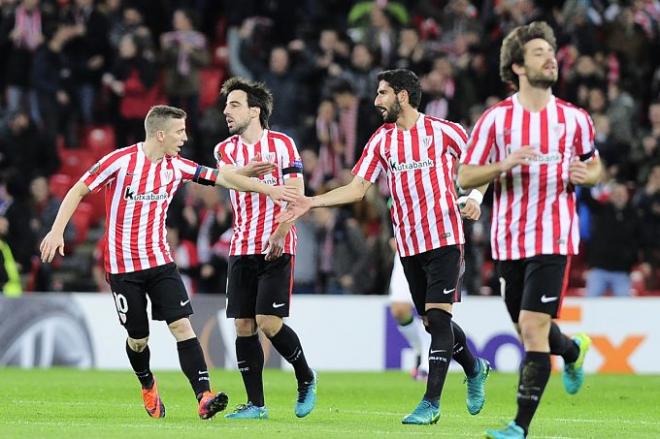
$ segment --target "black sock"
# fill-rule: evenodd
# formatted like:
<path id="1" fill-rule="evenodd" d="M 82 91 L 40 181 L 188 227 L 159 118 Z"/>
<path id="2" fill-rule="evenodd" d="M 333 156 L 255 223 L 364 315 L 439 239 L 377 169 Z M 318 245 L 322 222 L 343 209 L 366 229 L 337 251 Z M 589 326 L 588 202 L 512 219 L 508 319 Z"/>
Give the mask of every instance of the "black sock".
<path id="1" fill-rule="evenodd" d="M 238 366 L 242 376 L 247 395 L 248 402 L 260 407 L 264 407 L 264 395 L 262 375 L 264 363 L 264 355 L 262 347 L 257 334 L 246 337 L 237 337 L 235 343 Z"/>
<path id="2" fill-rule="evenodd" d="M 180 365 L 183 372 L 188 379 L 198 401 L 200 400 L 204 392 L 210 391 L 210 380 L 207 366 L 201 346 L 197 338 L 195 337 L 190 339 L 178 342 L 177 347 Z"/>
<path id="3" fill-rule="evenodd" d="M 469 377 L 474 377 L 477 373 L 477 364 L 476 359 L 470 350 L 467 344 L 467 339 L 465 334 L 461 327 L 452 320 L 452 329 L 454 337 L 453 354 L 453 359 L 461 365 L 465 373 Z"/>
<path id="4" fill-rule="evenodd" d="M 269 337 L 272 344 L 282 357 L 293 366 L 297 380 L 299 384 L 311 382 L 313 379 L 313 374 L 307 363 L 299 338 L 293 330 L 284 323 L 280 330 L 273 337 Z"/>
<path id="5" fill-rule="evenodd" d="M 126 351 L 131 365 L 143 388 L 148 389 L 153 386 L 153 375 L 150 369 L 150 352 L 148 344 L 142 352 L 137 352 L 132 350 L 126 341 Z"/>
<path id="6" fill-rule="evenodd" d="M 543 352 L 526 352 L 520 377 L 517 395 L 517 399 L 518 411 L 515 420 L 516 424 L 523 428 L 526 436 L 528 431 L 530 423 L 539 404 L 546 385 L 549 379 L 551 369 L 550 354 Z"/>
<path id="7" fill-rule="evenodd" d="M 452 329 L 451 314 L 443 310 L 437 309 L 431 309 L 427 311 L 428 329 L 431 335 L 431 344 L 429 354 L 429 374 L 427 380 L 427 385 L 424 399 L 438 405 L 451 359 L 454 340 Z"/>
<path id="8" fill-rule="evenodd" d="M 560 329 L 556 323 L 552 322 L 551 324 L 549 336 L 550 352 L 553 355 L 561 355 L 567 365 L 576 361 L 579 355 L 579 348 L 573 340 L 562 333 Z"/>

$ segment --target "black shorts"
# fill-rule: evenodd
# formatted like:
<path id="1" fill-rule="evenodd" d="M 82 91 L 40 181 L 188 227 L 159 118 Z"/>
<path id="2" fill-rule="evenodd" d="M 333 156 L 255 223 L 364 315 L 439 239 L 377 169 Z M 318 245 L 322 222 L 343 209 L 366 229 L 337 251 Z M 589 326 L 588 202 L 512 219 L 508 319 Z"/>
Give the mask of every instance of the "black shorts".
<path id="1" fill-rule="evenodd" d="M 537 255 L 526 259 L 516 260 L 497 261 L 497 270 L 500 281 L 501 293 L 505 301 L 506 306 L 513 322 L 518 323 L 520 309 L 544 313 L 556 319 L 560 309 L 567 276 L 567 255 Z"/>
<path id="2" fill-rule="evenodd" d="M 293 282 L 293 273 L 295 257 L 289 254 L 284 254 L 272 261 L 265 261 L 265 255 L 252 255 L 230 256 L 228 268 L 227 299 L 227 316 L 231 318 L 255 318 L 256 314 L 287 317 L 289 313 L 290 300 Z"/>
<path id="3" fill-rule="evenodd" d="M 153 320 L 163 320 L 170 323 L 193 314 L 193 310 L 186 290 L 175 264 L 171 263 L 157 267 L 128 273 L 112 274 L 108 276 L 120 322 L 125 328 L 131 338 L 143 338 L 149 335 L 148 317 L 146 312 L 148 295 L 151 302 L 152 316 Z"/>
<path id="4" fill-rule="evenodd" d="M 425 304 L 430 303 L 449 303 L 460 302 L 461 295 L 460 288 L 460 283 L 464 270 L 463 245 L 452 245 L 438 248 L 419 254 L 400 258 L 404 271 L 417 312 L 421 315 L 426 315 Z"/>

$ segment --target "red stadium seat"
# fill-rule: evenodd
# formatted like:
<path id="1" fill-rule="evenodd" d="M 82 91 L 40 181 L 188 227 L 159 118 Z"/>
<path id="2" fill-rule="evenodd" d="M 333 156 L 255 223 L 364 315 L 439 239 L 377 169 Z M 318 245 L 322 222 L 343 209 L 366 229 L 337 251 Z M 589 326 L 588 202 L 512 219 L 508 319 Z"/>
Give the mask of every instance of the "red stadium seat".
<path id="1" fill-rule="evenodd" d="M 75 232 L 76 236 L 74 243 L 76 245 L 82 244 L 86 240 L 92 216 L 93 211 L 93 207 L 89 203 L 81 202 L 74 213 L 71 220 L 75 228 Z"/>
<path id="2" fill-rule="evenodd" d="M 208 68 L 202 70 L 200 74 L 201 89 L 200 90 L 200 109 L 203 110 L 212 106 L 217 102 L 219 95 L 221 83 L 223 76 L 223 70 L 216 68 Z"/>
<path id="3" fill-rule="evenodd" d="M 96 126 L 91 126 L 85 129 L 83 136 L 83 144 L 85 148 L 92 152 L 93 156 L 98 159 L 112 151 L 116 148 L 116 142 L 114 129 L 108 125 L 100 125 Z"/>
<path id="4" fill-rule="evenodd" d="M 69 175 L 63 174 L 53 174 L 49 179 L 49 189 L 51 194 L 57 197 L 61 200 L 65 197 L 66 194 L 73 184 L 74 180 Z"/>
<path id="5" fill-rule="evenodd" d="M 85 198 L 84 201 L 92 207 L 92 210 L 90 220 L 90 225 L 94 226 L 99 224 L 103 220 L 105 216 L 105 190 L 101 190 L 101 191 L 88 194 Z"/>
<path id="6" fill-rule="evenodd" d="M 89 151 L 82 149 L 63 149 L 59 152 L 61 163 L 59 173 L 68 175 L 75 180 L 79 179 L 96 161 L 93 155 Z"/>

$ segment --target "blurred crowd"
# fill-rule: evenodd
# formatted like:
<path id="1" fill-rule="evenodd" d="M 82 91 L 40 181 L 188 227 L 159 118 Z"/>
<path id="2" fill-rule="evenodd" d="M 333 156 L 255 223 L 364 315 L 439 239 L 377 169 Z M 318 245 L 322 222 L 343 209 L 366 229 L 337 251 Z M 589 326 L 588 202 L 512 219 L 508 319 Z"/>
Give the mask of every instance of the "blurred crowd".
<path id="1" fill-rule="evenodd" d="M 503 37 L 516 26 L 545 19 L 556 30 L 560 76 L 554 94 L 587 109 L 594 120 L 597 145 L 606 168 L 602 185 L 580 191 L 582 253 L 573 260 L 570 282 L 573 291 L 590 295 L 642 295 L 660 288 L 660 0 L 576 0 L 554 1 L 508 0 L 401 0 L 397 1 L 295 0 L 230 2 L 226 0 L 0 0 L 0 259 L 0 283 L 30 291 L 107 290 L 100 258 L 102 252 L 103 202 L 93 197 L 77 212 L 66 234 L 68 258 L 57 260 L 54 268 L 42 266 L 37 257 L 39 242 L 49 228 L 65 190 L 105 152 L 143 139 L 143 117 L 152 105 L 165 102 L 187 110 L 189 141 L 181 155 L 213 167 L 212 147 L 228 135 L 218 91 L 223 80 L 235 74 L 267 83 L 276 100 L 270 128 L 290 134 L 302 154 L 307 194 L 321 193 L 346 183 L 368 137 L 381 124 L 373 106 L 378 72 L 386 68 L 409 68 L 420 76 L 424 93 L 420 111 L 461 123 L 468 131 L 485 108 L 511 93 L 498 77 L 499 48 Z M 394 255 L 386 184 L 378 184 L 361 203 L 338 209 L 317 209 L 296 223 L 299 239 L 294 292 L 327 294 L 385 294 Z M 226 191 L 188 185 L 180 192 L 168 215 L 169 241 L 191 293 L 216 293 L 224 291 L 232 214 Z M 491 294 L 498 289 L 490 259 L 488 196 L 481 221 L 468 225 L 464 290 L 470 294 Z"/>

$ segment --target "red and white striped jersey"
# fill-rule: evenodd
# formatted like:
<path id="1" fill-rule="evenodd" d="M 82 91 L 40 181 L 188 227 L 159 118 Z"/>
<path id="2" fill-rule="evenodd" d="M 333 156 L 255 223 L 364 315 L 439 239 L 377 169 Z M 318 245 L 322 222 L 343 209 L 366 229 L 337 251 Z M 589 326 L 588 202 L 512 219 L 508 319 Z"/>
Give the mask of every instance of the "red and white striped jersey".
<path id="1" fill-rule="evenodd" d="M 261 138 L 254 144 L 245 144 L 239 135 L 234 135 L 215 146 L 214 153 L 218 167 L 229 165 L 239 168 L 245 166 L 250 160 L 266 160 L 278 164 L 272 173 L 259 177 L 260 182 L 271 185 L 283 185 L 288 178 L 302 178 L 302 162 L 294 142 L 289 136 L 279 132 L 264 130 Z M 281 207 L 274 204 L 270 198 L 262 194 L 230 190 L 233 213 L 233 233 L 229 255 L 241 255 L 264 254 L 270 237 L 279 224 L 274 219 L 281 212 Z M 297 241 L 295 226 L 293 226 L 286 237 L 283 252 L 294 255 Z"/>
<path id="2" fill-rule="evenodd" d="M 381 172 L 385 172 L 393 203 L 391 214 L 399 256 L 410 256 L 444 246 L 464 243 L 463 227 L 454 186 L 455 167 L 465 146 L 467 135 L 464 129 L 458 124 L 420 114 L 415 126 L 408 130 L 401 130 L 394 124 L 383 124 L 372 136 L 365 147 L 360 159 L 353 169 L 353 174 L 374 183 Z"/>
<path id="3" fill-rule="evenodd" d="M 200 173 L 206 173 L 205 178 L 213 179 L 214 169 L 203 167 L 194 162 L 178 156 L 166 156 L 157 163 L 152 163 L 145 155 L 142 142 L 112 152 L 105 156 L 82 176 L 80 180 L 93 192 L 105 188 L 106 222 L 106 243 L 104 256 L 106 272 L 116 274 L 144 270 L 173 262 L 173 257 L 166 239 L 166 224 L 167 210 L 175 193 L 182 183 L 198 177 Z"/>
<path id="4" fill-rule="evenodd" d="M 494 203 L 492 212 L 491 245 L 493 258 L 497 260 L 515 260 L 541 254 L 574 254 L 578 253 L 579 235 L 574 187 L 569 182 L 569 163 L 581 156 L 596 155 L 593 124 L 590 117 L 584 110 L 552 96 L 546 107 L 541 112 L 531 112 L 524 109 L 518 99 L 518 93 L 489 108 L 478 121 L 471 135 L 466 152 L 461 160 L 464 164 L 480 165 L 503 160 L 509 153 L 527 145 L 533 146 L 539 157 L 528 165 L 518 166 L 496 179 L 494 186 Z"/>

